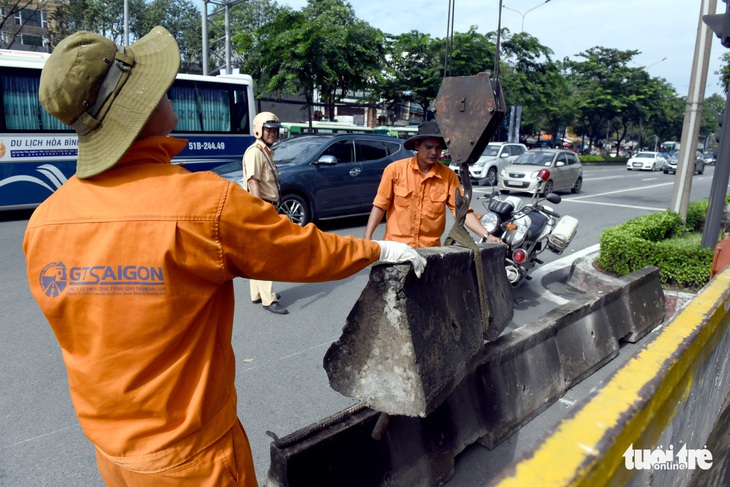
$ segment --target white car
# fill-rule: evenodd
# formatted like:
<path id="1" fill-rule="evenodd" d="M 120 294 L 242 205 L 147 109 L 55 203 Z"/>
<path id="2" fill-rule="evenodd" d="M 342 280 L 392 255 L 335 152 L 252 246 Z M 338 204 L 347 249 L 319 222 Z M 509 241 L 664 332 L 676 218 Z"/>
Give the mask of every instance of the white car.
<path id="1" fill-rule="evenodd" d="M 497 185 L 499 172 L 527 150 L 526 145 L 515 143 L 493 142 L 488 144 L 481 156 L 475 163 L 469 166 L 469 171 L 470 179 L 473 183 L 478 185 L 483 184 L 493 186 Z M 452 161 L 449 167 L 459 175 L 460 165 Z"/>
<path id="2" fill-rule="evenodd" d="M 666 160 L 659 152 L 655 152 L 641 151 L 627 160 L 627 170 L 645 170 L 654 171 L 662 169 Z"/>

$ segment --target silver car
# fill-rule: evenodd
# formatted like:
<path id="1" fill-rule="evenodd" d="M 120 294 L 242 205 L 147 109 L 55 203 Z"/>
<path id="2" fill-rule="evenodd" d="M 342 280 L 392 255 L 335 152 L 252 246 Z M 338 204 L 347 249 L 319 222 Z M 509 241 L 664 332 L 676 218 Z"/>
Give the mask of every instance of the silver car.
<path id="1" fill-rule="evenodd" d="M 665 175 L 670 173 L 675 174 L 677 169 L 679 152 L 674 152 L 676 153 L 671 154 L 664 164 L 662 170 Z M 700 175 L 704 173 L 705 163 L 704 155 L 700 151 L 696 151 L 695 155 L 694 168 L 693 174 L 695 172 Z"/>
<path id="2" fill-rule="evenodd" d="M 513 161 L 520 155 L 527 151 L 526 145 L 515 143 L 493 142 L 488 144 L 483 153 L 475 163 L 469 166 L 469 170 L 470 180 L 477 185 L 484 184 L 492 186 L 496 186 L 499 171 Z M 460 165 L 453 161 L 449 167 L 459 175 Z"/>
<path id="3" fill-rule="evenodd" d="M 498 188 L 503 194 L 511 191 L 526 192 L 532 192 L 538 183 L 536 176 L 541 169 L 545 168 L 550 171 L 550 177 L 546 182 L 543 190 L 543 194 L 564 190 L 570 190 L 574 193 L 578 193 L 582 186 L 582 167 L 579 157 L 573 152 L 557 149 L 540 149 L 529 151 L 521 155 L 511 164 L 500 171 L 499 176 Z"/>

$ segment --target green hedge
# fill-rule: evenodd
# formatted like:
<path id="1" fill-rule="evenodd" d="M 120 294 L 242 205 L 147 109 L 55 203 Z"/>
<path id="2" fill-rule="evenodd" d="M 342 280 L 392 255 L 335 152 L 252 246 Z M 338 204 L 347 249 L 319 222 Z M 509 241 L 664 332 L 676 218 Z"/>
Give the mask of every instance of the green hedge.
<path id="1" fill-rule="evenodd" d="M 682 222 L 680 215 L 669 210 L 635 218 L 621 225 L 606 229 L 602 234 L 600 240 L 600 254 L 598 263 L 604 271 L 622 276 L 651 264 L 660 268 L 660 278 L 663 284 L 682 288 L 699 289 L 709 281 L 714 250 L 701 248 L 701 230 L 707 216 L 708 200 L 688 204 L 687 225 Z"/>
<path id="2" fill-rule="evenodd" d="M 604 155 L 579 155 L 580 159 L 582 163 L 607 163 L 624 164 L 628 161 L 628 157 L 612 157 Z"/>

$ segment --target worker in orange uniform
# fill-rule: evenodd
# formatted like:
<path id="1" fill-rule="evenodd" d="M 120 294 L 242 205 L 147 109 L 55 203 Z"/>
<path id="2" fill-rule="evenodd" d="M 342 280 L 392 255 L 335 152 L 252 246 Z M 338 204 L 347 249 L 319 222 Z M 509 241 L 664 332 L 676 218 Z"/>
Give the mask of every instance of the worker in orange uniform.
<path id="1" fill-rule="evenodd" d="M 253 486 L 257 484 L 249 442 L 238 419 L 232 335 L 235 277 L 310 282 L 345 278 L 374 262 L 411 262 L 419 276 L 425 263 L 413 249 L 319 232 L 315 226 L 299 227 L 277 213 L 274 207 L 210 172 L 192 173 L 170 161 L 187 143 L 168 136 L 177 123 L 177 116 L 166 94 L 179 70 L 180 56 L 177 43 L 166 29 L 158 27 L 127 48 L 91 32 L 78 32 L 61 41 L 46 62 L 40 80 L 39 101 L 49 113 L 75 129 L 78 135 L 77 173 L 35 210 L 29 222 L 24 241 L 29 287 L 58 339 L 68 374 L 70 392 L 81 427 L 95 447 L 98 469 L 109 486 Z"/>
<path id="2" fill-rule="evenodd" d="M 460 187 L 460 182 L 453 171 L 439 163 L 439 156 L 446 145 L 437 123 L 433 120 L 419 125 L 417 135 L 411 137 L 404 142 L 405 149 L 418 151 L 416 156 L 391 163 L 384 170 L 368 221 L 364 235 L 365 240 L 372 240 L 373 233 L 386 214 L 387 219 L 384 239 L 405 243 L 414 248 L 441 246 L 441 237 L 445 228 L 447 206 L 455 216 L 455 190 Z M 490 235 L 471 210 L 466 214 L 465 225 L 480 237 L 486 237 L 487 242 L 500 242 L 500 238 Z"/>

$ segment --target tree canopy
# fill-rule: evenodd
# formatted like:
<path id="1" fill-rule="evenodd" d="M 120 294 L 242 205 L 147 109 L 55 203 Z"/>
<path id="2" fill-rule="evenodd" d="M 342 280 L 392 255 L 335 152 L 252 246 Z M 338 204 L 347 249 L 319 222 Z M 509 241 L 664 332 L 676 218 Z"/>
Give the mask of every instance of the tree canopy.
<path id="1" fill-rule="evenodd" d="M 176 39 L 181 50 L 181 70 L 193 69 L 195 63 L 199 64 L 202 47 L 201 21 L 200 14 L 192 0 L 128 0 L 130 43 L 142 37 L 158 24 L 167 28 Z M 124 0 L 66 0 L 53 12 L 51 26 L 52 44 L 56 44 L 65 37 L 80 30 L 95 32 L 111 39 L 120 44 L 124 41 Z"/>
<path id="2" fill-rule="evenodd" d="M 396 35 L 384 33 L 358 18 L 349 2 L 342 0 L 310 0 L 299 10 L 281 6 L 274 0 L 250 0 L 234 5 L 230 11 L 232 39 L 237 67 L 253 76 L 259 96 L 303 95 L 311 121 L 315 95 L 327 105 L 329 118 L 334 116 L 334 104 L 356 92 L 360 103 L 389 108 L 391 121 L 398 119 L 398 107 L 414 102 L 426 110 L 437 95 L 443 76 L 466 76 L 498 70 L 507 106 L 522 106 L 521 137 L 544 133 L 553 134 L 557 140 L 568 129 L 599 144 L 625 140 L 635 140 L 640 145 L 652 145 L 657 140 L 680 140 L 685 101 L 666 80 L 650 76 L 645 68 L 631 66 L 639 51 L 596 46 L 561 61 L 553 59 L 554 52 L 529 33 L 512 33 L 506 28 L 500 33 L 499 66 L 495 67 L 497 32 L 480 33 L 477 25 L 464 32 L 455 32 L 449 59 L 445 58 L 446 40 L 416 30 Z M 182 71 L 194 72 L 200 69 L 201 25 L 199 6 L 192 0 L 129 0 L 132 42 L 158 24 L 167 27 L 176 37 L 182 51 Z M 66 0 L 55 12 L 52 43 L 79 29 L 95 31 L 121 43 L 123 0 Z M 717 112 L 723 108 L 722 97 L 714 95 L 706 100 L 702 123 L 703 137 L 717 131 Z M 220 52 L 219 42 L 224 28 L 222 18 L 212 21 L 209 36 L 211 50 Z M 725 90 L 730 79 L 730 54 L 725 53 L 721 77 Z M 31 0 L 0 0 L 18 4 Z"/>

